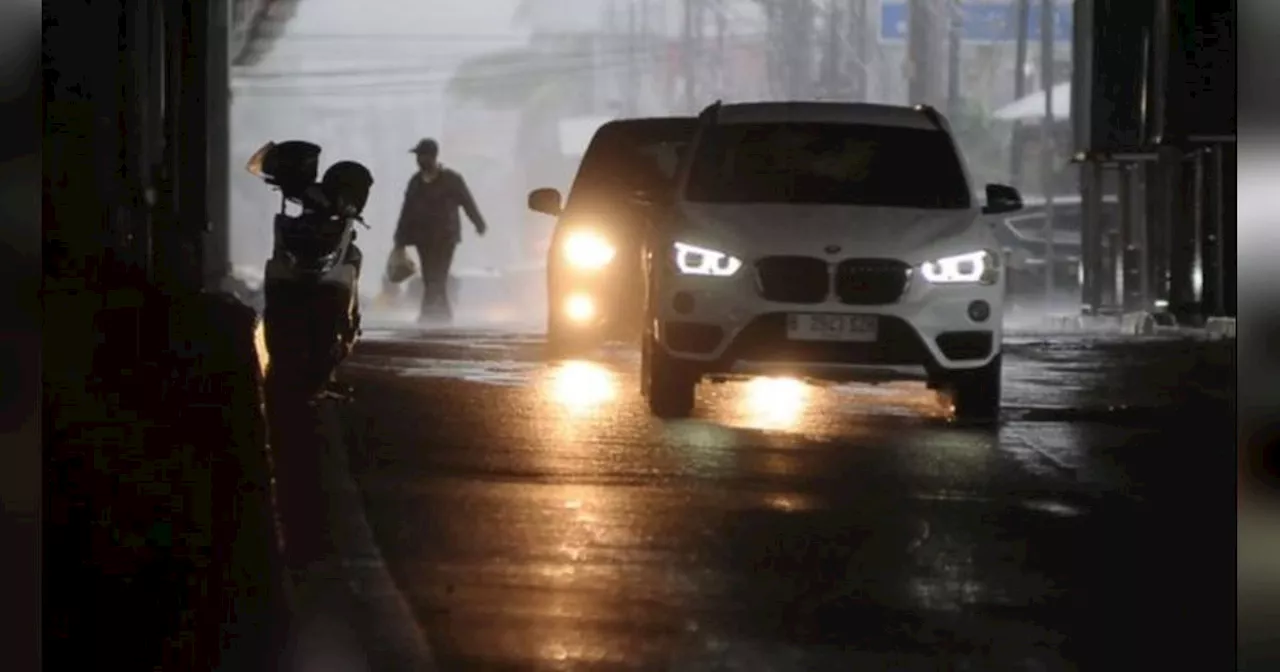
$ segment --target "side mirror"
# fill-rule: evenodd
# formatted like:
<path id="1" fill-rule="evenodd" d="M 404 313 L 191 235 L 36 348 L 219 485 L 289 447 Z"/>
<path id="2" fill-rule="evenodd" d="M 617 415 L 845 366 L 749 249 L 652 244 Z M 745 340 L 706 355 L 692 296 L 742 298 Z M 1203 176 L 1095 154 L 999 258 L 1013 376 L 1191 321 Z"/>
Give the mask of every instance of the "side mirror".
<path id="1" fill-rule="evenodd" d="M 267 156 L 273 152 L 276 146 L 274 142 L 268 141 L 251 156 L 246 165 L 247 172 L 261 179 L 268 179 L 264 167 L 266 163 Z"/>
<path id="2" fill-rule="evenodd" d="M 268 142 L 251 157 L 246 167 L 249 172 L 271 184 L 279 186 L 288 193 L 298 192 L 315 182 L 319 172 L 318 165 L 321 147 L 315 144 L 304 141 L 287 141 L 280 143 Z"/>
<path id="3" fill-rule="evenodd" d="M 1021 195 L 1016 189 L 1010 186 L 999 184 L 988 184 L 985 189 L 986 195 L 986 204 L 982 209 L 983 214 L 1002 214 L 1021 210 L 1023 206 Z"/>
<path id="4" fill-rule="evenodd" d="M 561 194 L 556 188 L 540 188 L 534 190 L 529 193 L 527 203 L 528 208 L 533 211 L 552 216 L 557 216 L 561 214 L 562 210 Z"/>

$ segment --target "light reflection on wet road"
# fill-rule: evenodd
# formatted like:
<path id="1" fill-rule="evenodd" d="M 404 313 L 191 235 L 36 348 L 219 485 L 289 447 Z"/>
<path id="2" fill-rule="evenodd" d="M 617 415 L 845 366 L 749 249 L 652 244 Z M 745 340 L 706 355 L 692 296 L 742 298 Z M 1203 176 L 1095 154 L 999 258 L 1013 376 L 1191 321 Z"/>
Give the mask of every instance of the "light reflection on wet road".
<path id="1" fill-rule="evenodd" d="M 544 363 L 539 339 L 483 331 L 425 334 L 390 330 L 369 333 L 344 374 L 357 387 L 366 465 L 357 475 L 377 542 L 429 639 L 442 669 L 742 669 L 757 670 L 940 669 L 1102 669 L 1152 661 L 1151 642 L 1133 634 L 1133 622 L 1160 617 L 1161 601 L 1186 588 L 1179 564 L 1157 559 L 1179 514 L 1156 512 L 1150 502 L 1169 499 L 1198 466 L 1185 458 L 1172 467 L 1155 453 L 1180 440 L 1202 448 L 1217 436 L 1226 451 L 1230 414 L 1205 410 L 1234 388 L 1188 354 L 1192 346 L 1161 344 L 1153 355 L 1103 342 L 1013 342 L 1006 361 L 1005 421 L 996 432 L 954 427 L 936 396 L 921 385 L 814 386 L 785 378 L 703 385 L 694 419 L 664 422 L 649 417 L 638 394 L 636 353 L 614 349 L 597 362 Z M 1126 367 L 1143 373 L 1124 379 L 1116 371 Z M 1186 398 L 1189 390 L 1220 395 Z"/>

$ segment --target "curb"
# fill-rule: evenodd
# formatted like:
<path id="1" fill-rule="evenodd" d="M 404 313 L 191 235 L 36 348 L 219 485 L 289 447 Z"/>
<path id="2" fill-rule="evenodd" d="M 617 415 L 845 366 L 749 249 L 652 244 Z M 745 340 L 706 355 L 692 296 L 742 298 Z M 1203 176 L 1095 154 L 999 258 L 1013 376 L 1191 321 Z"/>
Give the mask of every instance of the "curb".
<path id="1" fill-rule="evenodd" d="M 287 670 L 306 670 L 340 661 L 353 670 L 403 670 L 426 671 L 437 669 L 430 646 L 409 603 L 389 572 L 366 516 L 363 498 L 351 471 L 350 456 L 355 448 L 341 404 L 326 400 L 312 404 L 279 401 L 269 405 L 278 499 L 294 602 L 287 648 Z"/>
<path id="2" fill-rule="evenodd" d="M 1157 326 L 1155 318 L 1151 313 L 1144 311 L 1128 313 L 1121 316 L 1121 332 L 1128 335 L 1154 335 L 1157 330 Z"/>
<path id="3" fill-rule="evenodd" d="M 1214 339 L 1235 339 L 1235 318 L 1214 317 L 1208 319 L 1204 327 L 1195 327 L 1179 325 L 1173 315 L 1166 313 L 1151 313 L 1144 310 L 1120 315 L 1102 316 L 1067 315 L 1053 315 L 1043 318 L 1041 327 L 1046 333 L 1099 334 L 1111 334 L 1129 336 L 1187 336 Z"/>
<path id="4" fill-rule="evenodd" d="M 1207 320 L 1205 327 L 1205 332 L 1210 339 L 1236 339 L 1236 318 L 1224 317 L 1212 317 Z"/>
<path id="5" fill-rule="evenodd" d="M 1069 333 L 1081 332 L 1098 333 L 1117 333 L 1123 330 L 1123 320 L 1121 316 L 1052 315 L 1044 318 L 1044 325 L 1048 330 Z"/>

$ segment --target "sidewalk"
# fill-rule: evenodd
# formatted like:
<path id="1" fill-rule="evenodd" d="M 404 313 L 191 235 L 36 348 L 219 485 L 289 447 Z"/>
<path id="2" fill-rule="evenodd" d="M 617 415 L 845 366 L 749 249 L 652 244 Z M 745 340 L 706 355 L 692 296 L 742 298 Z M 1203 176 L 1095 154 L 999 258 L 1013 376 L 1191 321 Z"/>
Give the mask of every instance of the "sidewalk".
<path id="1" fill-rule="evenodd" d="M 127 670 L 329 670 L 341 657 L 353 664 L 343 670 L 431 670 L 430 651 L 413 615 L 386 570 L 364 518 L 362 499 L 350 477 L 341 410 L 331 404 L 274 411 L 268 440 L 255 314 L 242 304 L 223 297 L 205 296 L 154 311 L 151 329 L 168 333 L 167 345 L 147 366 L 93 382 L 94 363 L 84 358 L 47 377 L 45 398 L 52 412 L 45 425 L 47 505 L 44 530 L 46 666 L 50 669 L 83 669 L 107 660 Z"/>
<path id="2" fill-rule="evenodd" d="M 1178 325 L 1171 314 L 1140 311 L 1117 315 L 1091 316 L 1063 313 L 1048 314 L 1015 311 L 1005 316 L 1006 333 L 1018 335 L 1043 334 L 1110 334 L 1130 336 L 1185 337 L 1213 340 L 1232 339 L 1236 338 L 1236 319 L 1232 317 L 1209 317 L 1203 326 Z"/>
<path id="3" fill-rule="evenodd" d="M 291 629 L 288 670 L 313 670 L 343 662 L 342 670 L 435 670 L 429 646 L 412 611 L 388 571 L 365 517 L 363 499 L 350 473 L 348 455 L 355 439 L 340 403 L 324 401 L 311 406 L 271 404 L 272 444 L 275 450 L 278 500 L 285 531 L 285 546 L 298 618 Z"/>
<path id="4" fill-rule="evenodd" d="M 253 314 L 212 296 L 151 310 L 151 329 L 169 332 L 170 351 L 154 353 L 153 362 L 135 371 L 110 370 L 111 362 L 76 362 L 46 378 L 46 515 L 42 542 L 45 567 L 45 665 L 51 669 L 78 669 L 108 660 L 127 669 L 271 669 L 282 639 L 279 627 L 287 618 L 269 496 L 270 475 L 253 339 Z M 71 348 L 84 339 L 66 338 L 59 343 Z M 81 333 L 94 333 L 95 325 L 86 322 Z M 103 372 L 95 384 L 93 369 Z"/>

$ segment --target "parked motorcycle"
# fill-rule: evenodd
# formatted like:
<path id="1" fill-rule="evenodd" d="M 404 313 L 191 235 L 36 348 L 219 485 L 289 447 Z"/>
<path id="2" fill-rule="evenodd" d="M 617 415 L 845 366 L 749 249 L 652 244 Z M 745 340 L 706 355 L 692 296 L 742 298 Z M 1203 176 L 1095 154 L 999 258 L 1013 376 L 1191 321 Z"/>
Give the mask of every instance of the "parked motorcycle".
<path id="1" fill-rule="evenodd" d="M 374 180 L 368 168 L 354 161 L 341 161 L 332 165 L 316 183 L 321 146 L 304 141 L 268 142 L 248 161 L 247 170 L 281 192 L 281 209 L 274 219 L 274 242 L 272 255 L 266 264 L 263 286 L 265 301 L 263 316 L 268 357 L 268 380 L 279 388 L 311 397 L 333 391 L 332 376 L 337 366 L 349 355 L 360 332 L 359 281 L 363 255 L 355 244 L 357 223 L 368 228 L 360 218 Z"/>

